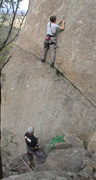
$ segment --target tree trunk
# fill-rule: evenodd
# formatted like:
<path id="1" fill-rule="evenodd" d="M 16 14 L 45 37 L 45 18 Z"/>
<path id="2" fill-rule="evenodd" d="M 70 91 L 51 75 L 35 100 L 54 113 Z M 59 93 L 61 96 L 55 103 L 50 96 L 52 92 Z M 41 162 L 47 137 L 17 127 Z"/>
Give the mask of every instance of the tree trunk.
<path id="1" fill-rule="evenodd" d="M 3 178 L 2 170 L 2 166 L 1 153 L 1 115 L 0 118 L 0 179 Z M 1 114 L 1 80 L 0 82 L 0 116 Z M 1 70 L 0 72 L 0 78 L 1 76 Z"/>

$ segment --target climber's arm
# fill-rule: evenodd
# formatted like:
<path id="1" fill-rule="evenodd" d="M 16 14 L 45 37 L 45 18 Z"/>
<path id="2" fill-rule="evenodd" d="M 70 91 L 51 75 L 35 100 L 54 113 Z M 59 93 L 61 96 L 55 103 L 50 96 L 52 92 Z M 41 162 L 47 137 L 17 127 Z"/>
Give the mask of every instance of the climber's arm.
<path id="1" fill-rule="evenodd" d="M 64 30 L 64 23 L 65 23 L 63 19 L 62 21 L 62 27 L 61 25 L 60 30 Z"/>
<path id="2" fill-rule="evenodd" d="M 59 22 L 60 23 L 64 20 L 62 19 L 57 23 L 59 26 Z"/>

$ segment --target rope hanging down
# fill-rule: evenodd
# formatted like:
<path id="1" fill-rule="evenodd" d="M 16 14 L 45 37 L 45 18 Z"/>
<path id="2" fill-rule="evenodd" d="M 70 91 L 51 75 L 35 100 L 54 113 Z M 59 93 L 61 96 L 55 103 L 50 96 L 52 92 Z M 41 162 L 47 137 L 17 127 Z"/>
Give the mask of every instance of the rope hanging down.
<path id="1" fill-rule="evenodd" d="M 49 95 L 47 101 L 44 112 L 41 123 L 40 127 L 40 131 L 41 131 L 41 129 L 45 119 L 48 108 L 49 103 L 51 96 L 54 86 L 55 80 L 54 82 L 55 78 L 55 74 L 56 74 L 54 70 L 53 75 L 53 81 L 52 85 L 50 89 Z M 39 133 L 40 136 L 40 132 L 39 131 Z"/>
<path id="2" fill-rule="evenodd" d="M 41 123 L 40 127 L 40 131 L 41 131 L 42 126 L 44 122 L 48 108 L 49 103 L 51 96 L 54 86 L 55 78 L 55 71 L 53 74 L 53 83 L 49 93 L 48 99 L 46 104 L 44 112 Z M 74 6 L 77 0 L 71 0 L 71 1 L 67 7 L 66 9 L 65 16 L 64 14 L 63 19 L 65 19 L 67 14 L 68 14 L 70 7 L 72 7 L 72 3 Z M 47 62 L 46 62 L 46 63 L 50 64 Z M 40 132 L 39 131 L 39 133 L 40 136 Z"/>

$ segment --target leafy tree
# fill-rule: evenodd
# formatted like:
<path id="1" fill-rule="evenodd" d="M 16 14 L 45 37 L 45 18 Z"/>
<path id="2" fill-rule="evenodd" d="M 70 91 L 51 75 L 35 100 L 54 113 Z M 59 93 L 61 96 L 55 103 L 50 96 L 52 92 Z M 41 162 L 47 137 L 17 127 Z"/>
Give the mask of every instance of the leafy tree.
<path id="1" fill-rule="evenodd" d="M 0 38 L 0 52 L 3 49 L 15 39 L 18 35 L 24 20 L 26 13 L 25 15 L 23 14 L 21 18 L 18 15 L 18 19 L 20 19 L 20 21 L 19 26 L 15 35 L 14 36 L 13 38 L 12 33 L 13 29 L 14 31 L 14 26 L 15 20 L 17 16 L 17 11 L 19 8 L 19 3 L 24 0 L 1 0 L 0 5 L 0 28 L 4 26 L 5 24 L 6 23 L 7 23 L 8 31 L 7 35 L 2 41 Z M 12 11 L 10 15 L 10 10 Z"/>
<path id="2" fill-rule="evenodd" d="M 22 12 L 21 11 L 21 15 L 22 16 L 17 16 L 17 11 L 19 8 L 20 2 L 24 0 L 0 0 L 0 27 L 2 30 L 4 26 L 7 25 L 7 29 L 8 29 L 6 37 L 2 38 L 0 35 L 0 51 L 1 51 L 8 45 L 13 41 L 15 40 L 15 39 L 18 35 L 26 15 Z M 17 17 L 18 17 L 19 23 L 17 30 L 14 36 L 13 37 L 14 25 L 15 21 Z M 2 177 L 2 168 L 1 155 L 1 151 L 0 153 L 0 180 Z M 0 111 L 1 109 L 1 80 L 0 82 Z M 1 71 L 4 66 L 7 63 L 9 59 L 8 58 L 4 65 L 3 66 L 1 69 L 0 67 L 0 78 L 1 76 Z M 1 139 L 1 127 L 0 129 L 0 141 Z M 10 8 L 12 11 L 11 15 L 10 13 Z M 1 125 L 1 118 L 0 120 L 0 127 Z"/>

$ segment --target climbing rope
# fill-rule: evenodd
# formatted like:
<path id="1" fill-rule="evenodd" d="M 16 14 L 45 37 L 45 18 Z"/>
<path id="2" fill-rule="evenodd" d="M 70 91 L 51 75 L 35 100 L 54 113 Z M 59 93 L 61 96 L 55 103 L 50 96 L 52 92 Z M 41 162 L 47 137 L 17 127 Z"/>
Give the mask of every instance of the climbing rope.
<path id="1" fill-rule="evenodd" d="M 49 144 L 49 147 L 51 151 L 53 149 L 55 144 L 58 143 L 60 143 L 65 142 L 64 138 L 64 134 L 63 136 L 57 135 L 58 136 L 54 137 L 53 138 Z"/>
<path id="2" fill-rule="evenodd" d="M 46 115 L 48 108 L 49 102 L 51 97 L 54 86 L 55 80 L 55 74 L 56 74 L 54 70 L 53 73 L 53 82 L 51 87 L 50 90 L 48 98 L 46 104 L 44 111 L 44 112 L 41 123 L 40 128 L 40 132 L 42 128 L 42 126 L 44 123 L 45 117 L 46 119 Z M 39 135 L 40 137 L 40 133 L 39 131 Z"/>
<path id="3" fill-rule="evenodd" d="M 55 78 L 55 74 L 53 71 L 53 83 L 49 93 L 48 99 L 46 104 L 44 112 L 41 123 L 40 127 L 40 132 L 41 130 L 42 126 L 44 123 L 44 121 L 46 117 L 46 115 L 48 108 L 49 103 L 51 96 L 54 86 Z M 72 3 L 74 5 L 75 4 L 77 0 L 71 0 L 71 1 L 67 7 L 66 9 L 65 16 L 64 14 L 63 19 L 65 19 L 69 11 L 72 6 Z M 45 62 L 49 64 L 51 63 Z M 39 136 L 40 134 L 40 133 L 39 131 Z M 57 70 L 56 67 L 55 69 Z"/>

